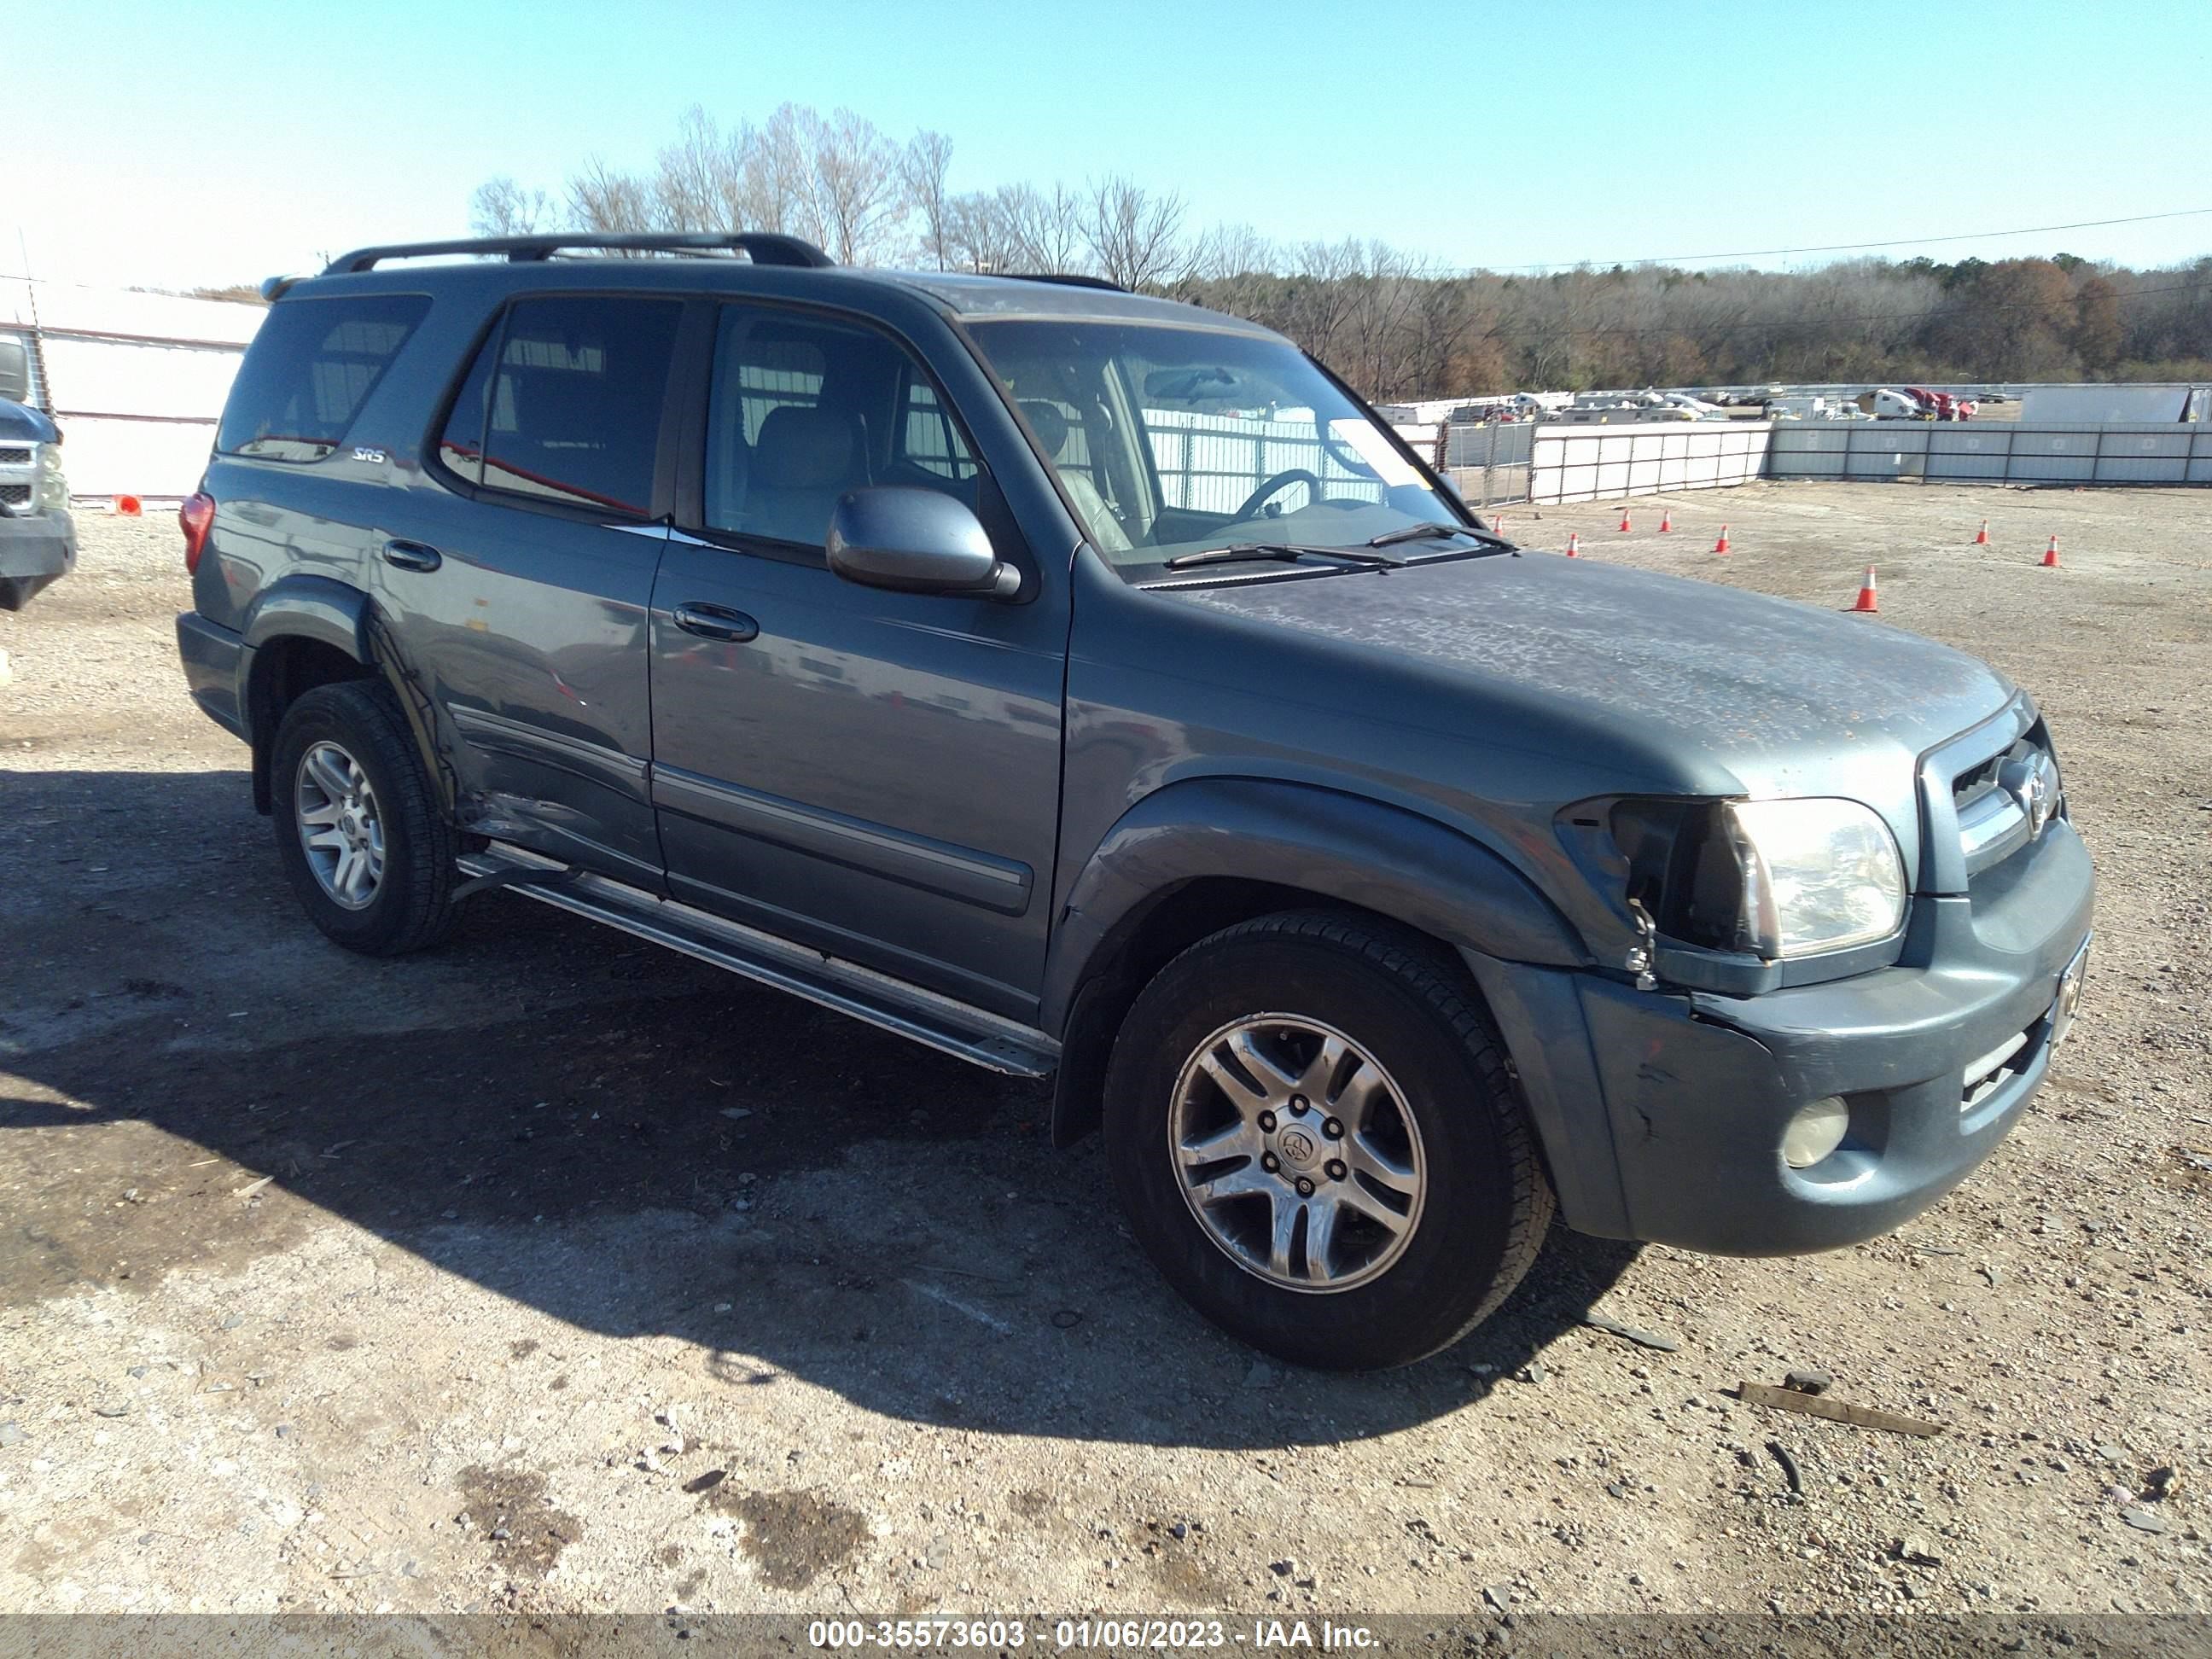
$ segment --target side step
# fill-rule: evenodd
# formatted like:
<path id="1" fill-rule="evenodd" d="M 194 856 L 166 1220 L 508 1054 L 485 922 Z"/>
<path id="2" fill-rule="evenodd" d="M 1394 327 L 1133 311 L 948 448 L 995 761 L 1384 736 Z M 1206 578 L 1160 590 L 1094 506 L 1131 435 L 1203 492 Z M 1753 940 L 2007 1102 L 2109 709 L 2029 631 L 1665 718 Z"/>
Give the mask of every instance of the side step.
<path id="1" fill-rule="evenodd" d="M 581 872 L 505 842 L 483 852 L 465 854 L 458 861 L 471 892 L 500 886 L 690 955 L 740 976 L 785 991 L 996 1072 L 1029 1077 L 1045 1077 L 1058 1065 L 1060 1044 L 1044 1032 L 864 967 L 594 873 Z"/>

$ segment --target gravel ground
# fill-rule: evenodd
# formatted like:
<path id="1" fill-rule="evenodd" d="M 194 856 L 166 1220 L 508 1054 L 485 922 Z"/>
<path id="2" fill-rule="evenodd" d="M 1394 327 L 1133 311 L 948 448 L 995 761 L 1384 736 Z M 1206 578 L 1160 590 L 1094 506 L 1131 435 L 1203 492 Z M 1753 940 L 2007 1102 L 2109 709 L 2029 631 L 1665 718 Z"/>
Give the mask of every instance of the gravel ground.
<path id="1" fill-rule="evenodd" d="M 2212 1610 L 2207 1518 L 2212 966 L 2212 495 L 1797 485 L 1637 501 L 1626 536 L 1613 505 L 1505 514 L 1525 542 L 1683 573 L 1843 607 L 1875 562 L 1881 617 L 1990 658 L 2043 700 L 2103 886 L 2087 1009 L 2041 1101 L 1984 1170 L 1899 1235 L 1815 1259 L 1731 1261 L 1558 1236 L 1506 1312 L 1449 1355 L 1386 1376 L 1322 1378 L 1261 1362 L 1189 1315 L 1150 1273 L 1110 1207 L 1096 1143 L 1054 1155 L 1042 1136 L 1043 1096 L 510 896 L 487 896 L 438 953 L 374 963 L 325 946 L 295 909 L 246 792 L 243 750 L 187 704 L 168 620 L 187 600 L 173 526 L 88 517 L 80 571 L 0 626 L 14 674 L 0 698 L 0 1607 L 11 1610 L 1396 1611 L 2101 1613 Z M 1755 1408 L 1727 1391 L 1808 1366 L 1833 1373 L 1833 1397 L 1942 1423 L 1918 1439 Z M 1654 1348 L 1583 1322 L 1590 1311 L 1669 1344 Z M 2035 567 L 2055 532 L 2065 568 Z"/>

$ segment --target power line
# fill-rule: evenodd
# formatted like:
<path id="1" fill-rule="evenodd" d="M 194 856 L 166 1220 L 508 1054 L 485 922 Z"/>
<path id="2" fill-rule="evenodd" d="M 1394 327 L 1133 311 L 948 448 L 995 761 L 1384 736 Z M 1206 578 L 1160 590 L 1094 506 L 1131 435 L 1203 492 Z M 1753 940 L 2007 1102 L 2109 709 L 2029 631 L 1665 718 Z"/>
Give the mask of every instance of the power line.
<path id="1" fill-rule="evenodd" d="M 1771 257 L 1930 245 L 1963 240 L 1983 240 L 2144 222 L 2212 214 L 2212 207 L 2012 229 L 1856 243 L 1655 256 L 1629 260 L 1581 261 L 1572 264 L 1549 264 L 1487 268 L 1501 274 L 1573 270 L 1581 265 L 1600 266 L 1680 264 L 1689 261 Z"/>

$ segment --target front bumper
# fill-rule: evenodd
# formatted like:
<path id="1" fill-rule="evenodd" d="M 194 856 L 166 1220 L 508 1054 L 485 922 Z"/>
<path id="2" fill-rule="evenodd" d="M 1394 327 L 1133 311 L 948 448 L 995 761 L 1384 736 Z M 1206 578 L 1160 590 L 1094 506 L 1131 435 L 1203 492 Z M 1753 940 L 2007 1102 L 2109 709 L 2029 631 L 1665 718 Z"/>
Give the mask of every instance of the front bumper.
<path id="1" fill-rule="evenodd" d="M 2079 967 L 2090 933 L 2094 879 L 2087 851 L 2069 823 L 2054 821 L 2033 851 L 1978 880 L 1973 896 L 1917 899 L 1899 964 L 1853 977 L 1747 997 L 1639 992 L 1613 979 L 1490 964 L 1478 975 L 1507 993 L 1501 1017 L 1550 1158 L 1566 1221 L 1582 1230 L 1728 1255 L 1781 1255 L 1840 1247 L 1887 1232 L 1930 1206 L 1991 1152 L 2039 1090 L 2070 1018 L 2072 994 L 2062 1007 L 2062 978 Z M 1780 1151 L 1785 1124 L 1805 1104 L 1833 1095 L 1847 1101 L 1851 1124 L 1842 1146 L 1810 1169 L 1790 1169 Z M 1571 1006 L 1581 1030 L 1563 1037 L 1559 1018 Z M 1524 1060 L 1514 1026 L 1537 1046 Z M 2010 1047 L 1990 1075 L 1983 1063 Z"/>
<path id="2" fill-rule="evenodd" d="M 0 611 L 18 611 L 45 587 L 75 568 L 78 550 L 73 521 L 68 512 L 57 510 L 35 514 L 18 515 L 0 512 Z"/>

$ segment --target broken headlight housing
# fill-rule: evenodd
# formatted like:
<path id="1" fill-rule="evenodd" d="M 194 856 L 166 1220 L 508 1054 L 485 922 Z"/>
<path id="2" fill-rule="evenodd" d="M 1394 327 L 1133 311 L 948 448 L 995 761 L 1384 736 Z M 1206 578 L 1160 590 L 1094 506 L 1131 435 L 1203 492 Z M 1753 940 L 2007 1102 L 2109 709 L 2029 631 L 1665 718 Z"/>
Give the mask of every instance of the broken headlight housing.
<path id="1" fill-rule="evenodd" d="M 1759 800 L 1622 800 L 1612 809 L 1611 833 L 1629 866 L 1627 898 L 1648 910 L 1659 934 L 1702 949 L 1753 954 L 1766 961 L 1813 956 L 1880 941 L 1895 933 L 1904 919 L 1906 893 L 1903 861 L 1894 836 L 1879 815 L 1860 802 L 1827 797 Z"/>

